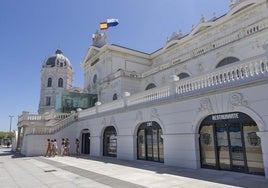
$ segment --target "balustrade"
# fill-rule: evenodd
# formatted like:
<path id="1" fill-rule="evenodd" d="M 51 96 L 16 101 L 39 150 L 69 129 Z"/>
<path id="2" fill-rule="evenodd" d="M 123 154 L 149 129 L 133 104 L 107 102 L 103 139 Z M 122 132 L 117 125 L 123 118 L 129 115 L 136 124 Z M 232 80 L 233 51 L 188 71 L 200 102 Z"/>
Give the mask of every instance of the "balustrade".
<path id="1" fill-rule="evenodd" d="M 224 88 L 227 83 L 228 87 L 243 83 L 247 84 L 251 82 L 259 79 L 268 78 L 268 57 L 261 57 L 254 60 L 237 63 L 226 67 L 219 68 L 207 75 L 202 75 L 195 77 L 191 78 L 191 77 L 181 80 L 172 82 L 167 86 L 159 88 L 155 88 L 130 96 L 126 96 L 122 99 L 111 102 L 112 103 L 103 104 L 84 110 L 78 112 L 78 118 L 81 118 L 113 110 L 120 109 L 136 105 L 145 104 L 149 102 L 166 99 L 172 95 L 178 98 L 182 96 L 192 95 L 196 94 L 198 95 L 202 93 L 202 89 L 206 89 L 206 92 L 215 90 L 215 87 L 220 88 L 218 87 Z M 35 126 L 27 128 L 27 134 L 53 134 L 58 131 L 72 124 L 77 118 L 77 113 L 72 113 L 67 118 L 67 114 L 60 114 L 63 116 L 56 116 L 59 117 L 66 117 L 55 124 L 51 126 Z M 29 121 L 36 121 L 44 119 L 44 116 L 38 115 L 29 115 L 28 118 Z M 22 119 L 21 115 L 18 119 Z"/>

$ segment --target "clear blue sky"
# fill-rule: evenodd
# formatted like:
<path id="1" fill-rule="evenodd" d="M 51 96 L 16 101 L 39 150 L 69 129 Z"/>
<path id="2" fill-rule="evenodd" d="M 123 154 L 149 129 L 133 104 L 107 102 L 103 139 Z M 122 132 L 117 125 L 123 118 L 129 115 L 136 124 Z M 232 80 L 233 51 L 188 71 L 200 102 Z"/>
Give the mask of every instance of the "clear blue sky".
<path id="1" fill-rule="evenodd" d="M 55 53 L 56 49 L 61 49 L 64 55 L 69 58 L 74 67 L 75 72 L 74 85 L 79 87 L 83 87 L 83 71 L 79 66 L 85 56 L 87 51 L 91 44 L 91 36 L 98 28 L 100 22 L 104 21 L 108 18 L 115 18 L 119 19 L 119 26 L 109 28 L 106 32 L 110 44 L 115 44 L 141 51 L 151 53 L 165 45 L 167 39 L 173 32 L 177 32 L 181 29 L 185 35 L 189 32 L 193 24 L 198 24 L 201 18 L 201 14 L 204 14 L 208 20 L 212 18 L 214 11 L 218 17 L 228 12 L 230 0 L 129 0 L 23 0 L 0 0 L 0 59 L 1 63 L 0 76 L 1 85 L 0 100 L 0 131 L 8 131 L 10 123 L 9 115 L 13 115 L 12 126 L 12 130 L 16 129 L 17 121 L 17 116 L 21 114 L 24 109 L 36 115 L 38 108 L 40 93 L 40 74 L 41 66 L 44 60 Z"/>

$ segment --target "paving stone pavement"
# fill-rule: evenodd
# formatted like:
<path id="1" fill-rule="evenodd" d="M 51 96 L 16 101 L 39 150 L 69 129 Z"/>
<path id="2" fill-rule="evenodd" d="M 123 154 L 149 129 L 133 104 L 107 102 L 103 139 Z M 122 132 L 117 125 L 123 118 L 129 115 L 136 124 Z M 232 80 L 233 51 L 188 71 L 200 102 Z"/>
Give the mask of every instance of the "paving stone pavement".
<path id="1" fill-rule="evenodd" d="M 45 187 L 60 188 L 82 187 L 97 188 L 142 188 L 146 187 L 151 188 L 201 188 L 205 188 L 209 187 L 214 188 L 240 187 L 251 188 L 268 188 L 268 181 L 265 177 L 232 172 L 220 171 L 204 169 L 188 169 L 176 167 L 172 167 L 159 163 L 144 161 L 135 161 L 119 160 L 115 158 L 105 157 L 92 157 L 84 155 L 79 157 L 71 156 L 58 157 L 58 156 L 49 158 L 45 157 L 24 157 L 16 153 L 10 151 L 10 148 L 0 148 L 0 188 L 21 188 L 36 187 L 41 188 Z"/>

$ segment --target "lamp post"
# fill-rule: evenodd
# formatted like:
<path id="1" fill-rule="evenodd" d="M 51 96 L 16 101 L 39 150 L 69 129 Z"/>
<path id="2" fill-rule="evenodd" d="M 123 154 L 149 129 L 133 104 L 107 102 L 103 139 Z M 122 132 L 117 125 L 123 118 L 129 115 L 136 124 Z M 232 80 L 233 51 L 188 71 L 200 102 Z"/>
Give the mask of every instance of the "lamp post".
<path id="1" fill-rule="evenodd" d="M 10 121 L 10 127 L 9 132 L 11 132 L 12 120 L 12 118 L 15 116 L 9 115 Z"/>

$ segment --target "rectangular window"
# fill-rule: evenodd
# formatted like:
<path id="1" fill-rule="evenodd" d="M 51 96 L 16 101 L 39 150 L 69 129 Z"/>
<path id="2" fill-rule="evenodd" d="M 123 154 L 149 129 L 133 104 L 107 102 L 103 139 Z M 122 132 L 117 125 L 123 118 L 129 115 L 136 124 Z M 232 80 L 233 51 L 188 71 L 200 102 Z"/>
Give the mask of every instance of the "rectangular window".
<path id="1" fill-rule="evenodd" d="M 46 97 L 46 106 L 50 106 L 51 104 L 51 97 Z"/>

